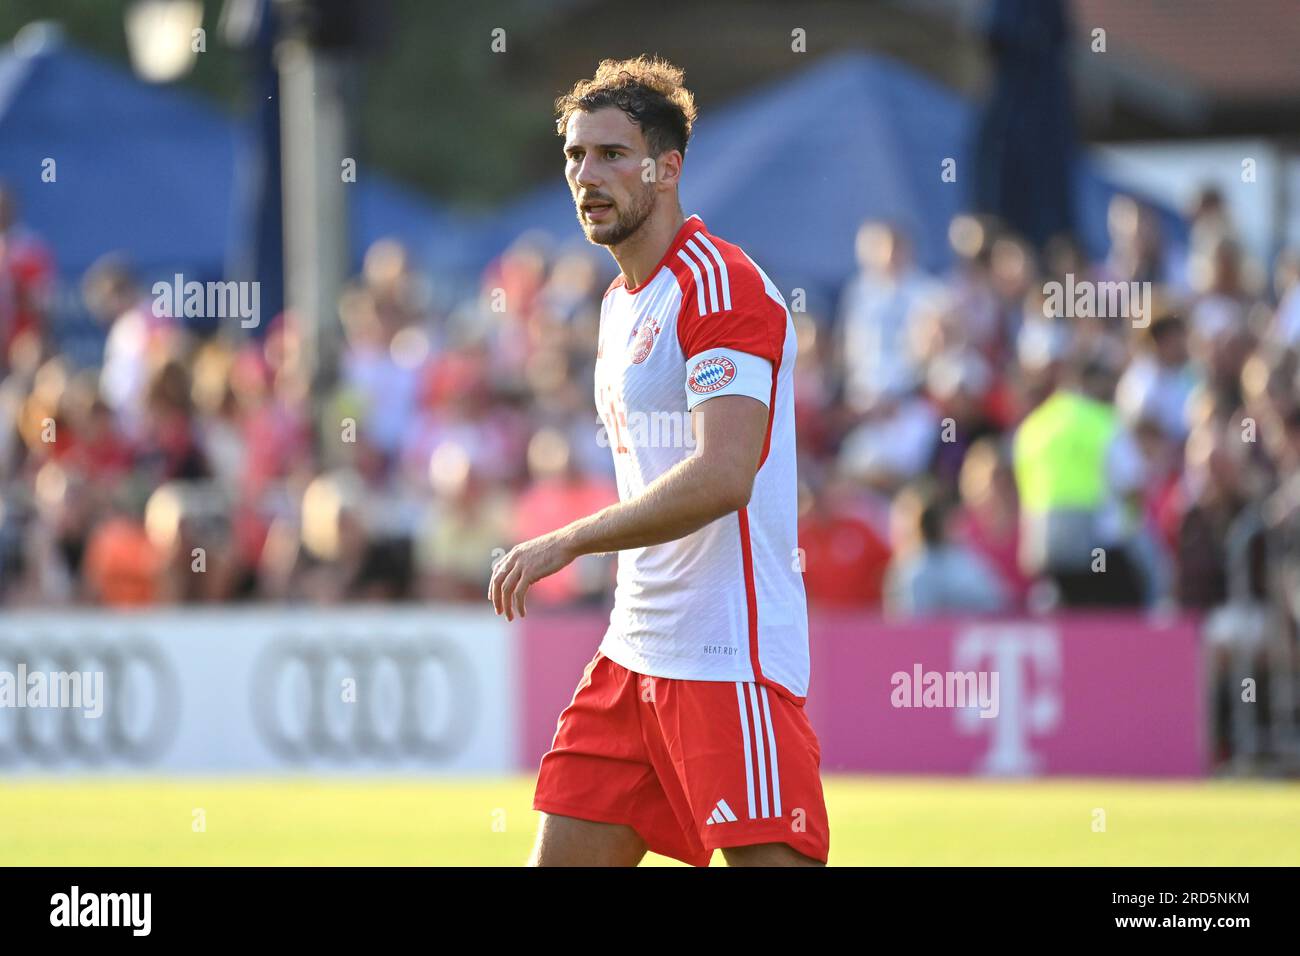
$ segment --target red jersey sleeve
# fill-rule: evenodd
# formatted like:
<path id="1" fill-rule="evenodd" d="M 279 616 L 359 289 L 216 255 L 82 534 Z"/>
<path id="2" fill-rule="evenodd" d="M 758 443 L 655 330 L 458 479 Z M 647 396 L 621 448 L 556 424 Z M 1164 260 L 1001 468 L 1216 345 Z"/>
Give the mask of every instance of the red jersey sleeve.
<path id="1" fill-rule="evenodd" d="M 674 267 L 683 295 L 677 326 L 678 341 L 686 361 L 688 407 L 717 394 L 746 394 L 769 405 L 785 342 L 788 311 L 757 268 L 738 247 L 699 231 L 680 247 Z"/>

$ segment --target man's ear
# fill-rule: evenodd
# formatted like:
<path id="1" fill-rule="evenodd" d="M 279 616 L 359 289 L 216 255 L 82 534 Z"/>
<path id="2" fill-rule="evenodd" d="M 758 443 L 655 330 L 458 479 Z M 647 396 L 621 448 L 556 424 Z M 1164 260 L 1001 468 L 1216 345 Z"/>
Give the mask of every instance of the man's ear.
<path id="1" fill-rule="evenodd" d="M 657 164 L 657 175 L 659 184 L 665 186 L 675 186 L 679 183 L 683 160 L 681 152 L 675 149 L 662 153 Z"/>

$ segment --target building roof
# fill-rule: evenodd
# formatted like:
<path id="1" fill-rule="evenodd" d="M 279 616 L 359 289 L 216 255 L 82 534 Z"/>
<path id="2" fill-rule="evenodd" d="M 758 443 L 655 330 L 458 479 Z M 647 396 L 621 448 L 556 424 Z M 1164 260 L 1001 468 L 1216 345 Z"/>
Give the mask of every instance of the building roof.
<path id="1" fill-rule="evenodd" d="M 1072 0 L 1076 33 L 1085 42 L 1095 27 L 1106 29 L 1107 51 L 1128 58 L 1136 58 L 1151 69 L 1191 85 L 1203 95 L 1219 101 L 1249 101 L 1290 100 L 1300 98 L 1300 3 L 1294 0 Z"/>

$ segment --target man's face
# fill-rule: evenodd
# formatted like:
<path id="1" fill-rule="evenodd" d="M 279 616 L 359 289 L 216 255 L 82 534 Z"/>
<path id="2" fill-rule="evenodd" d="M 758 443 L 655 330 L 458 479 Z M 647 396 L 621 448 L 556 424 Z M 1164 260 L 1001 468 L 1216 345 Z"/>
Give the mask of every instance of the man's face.
<path id="1" fill-rule="evenodd" d="M 590 112 L 576 111 L 568 121 L 564 150 L 566 158 L 566 179 L 575 202 L 578 219 L 588 240 L 595 244 L 613 246 L 622 243 L 635 233 L 652 212 L 656 201 L 656 184 L 643 178 L 648 150 L 642 131 L 621 109 L 610 107 Z"/>

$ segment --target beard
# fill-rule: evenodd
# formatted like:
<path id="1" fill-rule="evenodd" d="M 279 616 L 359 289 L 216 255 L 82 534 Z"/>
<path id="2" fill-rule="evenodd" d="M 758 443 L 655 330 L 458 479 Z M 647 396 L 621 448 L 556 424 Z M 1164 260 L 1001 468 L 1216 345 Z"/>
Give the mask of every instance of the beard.
<path id="1" fill-rule="evenodd" d="M 587 221 L 580 206 L 577 210 L 578 219 L 588 241 L 594 244 L 606 246 L 615 246 L 627 240 L 639 229 L 654 209 L 654 187 L 647 184 L 646 188 L 633 196 L 627 208 L 616 207 L 616 217 L 613 222 L 597 224 Z M 587 197 L 607 201 L 613 201 L 600 196 Z"/>

